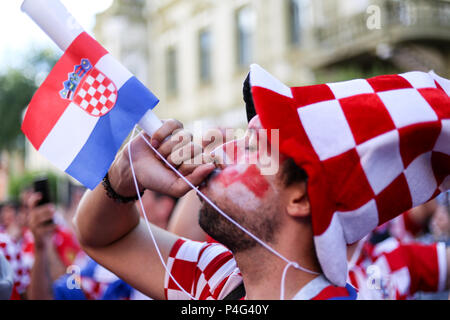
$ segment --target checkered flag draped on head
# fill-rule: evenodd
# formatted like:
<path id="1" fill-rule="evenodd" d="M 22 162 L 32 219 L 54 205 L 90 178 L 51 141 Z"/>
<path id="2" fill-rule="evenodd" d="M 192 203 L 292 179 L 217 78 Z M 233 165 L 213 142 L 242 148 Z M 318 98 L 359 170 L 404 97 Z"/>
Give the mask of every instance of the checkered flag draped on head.
<path id="1" fill-rule="evenodd" d="M 310 201 L 315 247 L 323 271 L 330 281 L 339 286 L 345 285 L 347 268 L 346 245 L 358 241 L 378 226 L 407 210 L 428 201 L 450 187 L 450 81 L 433 73 L 413 72 L 397 75 L 381 76 L 365 80 L 360 79 L 337 83 L 288 88 L 256 64 L 251 67 L 250 80 L 254 105 L 265 129 L 280 129 L 280 152 L 294 159 L 308 174 L 308 194 Z"/>

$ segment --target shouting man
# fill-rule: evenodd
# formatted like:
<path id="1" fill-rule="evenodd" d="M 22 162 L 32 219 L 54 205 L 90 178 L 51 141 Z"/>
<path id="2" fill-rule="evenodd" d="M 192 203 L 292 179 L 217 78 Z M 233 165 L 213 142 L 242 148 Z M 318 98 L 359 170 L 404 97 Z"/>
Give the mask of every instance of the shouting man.
<path id="1" fill-rule="evenodd" d="M 220 165 L 211 163 L 194 165 L 173 161 L 182 150 L 193 158 L 202 152 L 191 142 L 179 144 L 181 124 L 173 120 L 168 121 L 151 137 L 151 144 L 193 184 L 213 202 L 204 202 L 199 218 L 200 226 L 220 244 L 199 243 L 181 238 L 150 225 L 157 247 L 135 207 L 136 194 L 135 181 L 141 192 L 146 189 L 178 197 L 189 191 L 189 186 L 162 162 L 141 137 L 136 138 L 116 159 L 102 185 L 87 193 L 81 203 L 75 220 L 81 244 L 90 256 L 137 289 L 155 299 L 226 299 L 233 298 L 262 299 L 356 299 L 356 290 L 346 283 L 346 245 L 358 241 L 375 227 L 414 206 L 429 200 L 449 188 L 450 92 L 449 81 L 432 74 L 414 73 L 300 88 L 288 88 L 258 66 L 253 65 L 247 88 L 246 102 L 254 106 L 258 115 L 251 120 L 243 143 L 231 142 L 232 155 L 216 151 L 212 155 Z M 258 147 L 261 129 L 276 130 L 279 141 L 269 133 L 270 146 L 264 151 Z M 261 158 L 279 163 L 279 170 L 266 173 L 267 163 L 261 165 Z M 235 223 L 220 214 L 216 206 L 226 213 Z M 136 182 L 131 171 L 130 157 L 134 170 Z"/>

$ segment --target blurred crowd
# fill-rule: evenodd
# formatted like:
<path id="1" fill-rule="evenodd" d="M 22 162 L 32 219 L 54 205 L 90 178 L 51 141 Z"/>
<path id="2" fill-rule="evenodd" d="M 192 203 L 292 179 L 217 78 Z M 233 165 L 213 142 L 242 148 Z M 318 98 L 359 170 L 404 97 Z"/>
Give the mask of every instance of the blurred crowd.
<path id="1" fill-rule="evenodd" d="M 19 201 L 8 201 L 0 204 L 0 258 L 6 261 L 11 271 L 13 286 L 12 294 L 5 296 L 5 289 L 0 299 L 17 299 L 121 300 L 141 300 L 150 299 L 92 260 L 80 249 L 72 220 L 85 189 L 81 187 L 73 187 L 68 205 L 60 206 L 53 204 L 37 205 L 41 196 L 30 188 L 23 189 Z M 361 299 L 448 299 L 447 280 L 446 247 L 450 244 L 450 193 L 446 192 L 428 203 L 411 210 L 378 228 L 368 237 L 349 247 L 348 253 L 349 267 L 349 282 L 358 289 Z M 205 234 L 198 224 L 198 214 L 201 204 L 193 190 L 181 199 L 176 199 L 146 190 L 142 198 L 143 212 L 139 203 L 136 204 L 143 218 L 145 213 L 147 218 L 154 225 L 184 237 L 198 241 L 214 241 Z"/>
<path id="2" fill-rule="evenodd" d="M 37 206 L 41 195 L 30 188 L 23 190 L 19 201 L 7 201 L 0 204 L 0 255 L 5 260 L 12 274 L 13 289 L 10 297 L 0 296 L 3 299 L 21 300 L 25 299 L 36 300 L 63 299 L 91 300 L 108 299 L 112 300 L 127 299 L 149 299 L 132 288 L 116 276 L 96 263 L 83 252 L 78 244 L 72 220 L 79 202 L 85 190 L 81 187 L 73 187 L 70 196 L 70 203 L 65 206 L 58 206 L 53 203 Z M 144 204 L 148 211 L 150 222 L 162 228 L 167 228 L 168 224 L 176 203 L 176 199 L 147 191 L 142 198 Z"/>
<path id="3" fill-rule="evenodd" d="M 359 299 L 403 300 L 407 299 L 434 300 L 445 300 L 449 299 L 450 241 L 450 193 L 446 192 L 429 202 L 408 211 L 394 219 L 377 228 L 368 236 L 360 242 L 349 247 L 348 253 L 349 269 L 349 282 L 359 290 Z"/>

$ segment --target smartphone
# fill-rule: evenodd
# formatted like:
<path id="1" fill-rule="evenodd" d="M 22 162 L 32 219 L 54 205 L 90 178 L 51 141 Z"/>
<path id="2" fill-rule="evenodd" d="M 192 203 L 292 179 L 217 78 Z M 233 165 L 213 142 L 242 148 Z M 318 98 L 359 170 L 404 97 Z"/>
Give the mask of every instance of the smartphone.
<path id="1" fill-rule="evenodd" d="M 41 200 L 38 202 L 37 206 L 43 205 L 51 202 L 50 191 L 48 178 L 44 177 L 43 178 L 39 178 L 33 181 L 34 192 L 39 192 L 42 196 Z"/>
<path id="2" fill-rule="evenodd" d="M 39 178 L 35 180 L 34 180 L 33 184 L 34 192 L 38 192 L 43 196 L 37 204 L 37 206 L 39 206 L 47 204 L 51 202 L 50 190 L 49 186 L 49 182 L 48 178 L 44 177 L 43 178 Z M 54 219 L 50 219 L 42 223 L 45 225 L 50 225 L 54 224 Z"/>

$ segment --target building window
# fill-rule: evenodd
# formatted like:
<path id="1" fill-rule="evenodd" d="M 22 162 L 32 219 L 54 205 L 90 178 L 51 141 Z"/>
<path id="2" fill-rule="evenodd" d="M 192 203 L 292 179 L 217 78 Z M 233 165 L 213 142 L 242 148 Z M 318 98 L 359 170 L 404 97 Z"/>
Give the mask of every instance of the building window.
<path id="1" fill-rule="evenodd" d="M 205 83 L 211 81 L 212 75 L 211 65 L 212 61 L 212 56 L 211 58 L 212 52 L 212 38 L 210 30 L 206 29 L 200 31 L 199 36 L 199 70 L 200 82 Z"/>
<path id="2" fill-rule="evenodd" d="M 248 6 L 238 9 L 236 16 L 237 34 L 237 62 L 240 67 L 246 67 L 252 63 L 253 57 L 253 39 L 255 26 L 256 22 L 256 18 L 254 13 L 252 9 Z"/>
<path id="3" fill-rule="evenodd" d="M 291 44 L 295 45 L 299 45 L 301 42 L 301 11 L 300 13 L 301 7 L 301 0 L 288 0 L 289 3 L 288 8 L 289 20 L 288 18 L 289 24 L 289 40 Z"/>
<path id="4" fill-rule="evenodd" d="M 166 56 L 166 84 L 167 94 L 170 95 L 176 95 L 178 91 L 177 67 L 177 53 L 175 48 L 172 47 L 167 49 Z"/>

